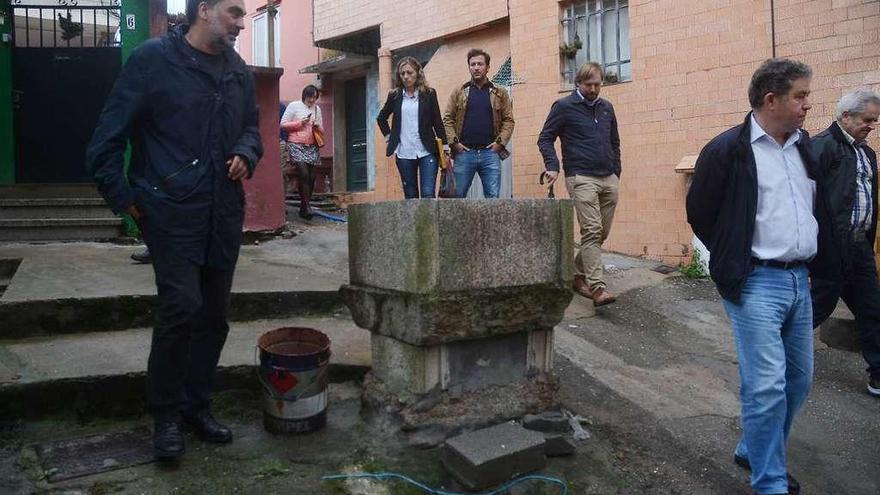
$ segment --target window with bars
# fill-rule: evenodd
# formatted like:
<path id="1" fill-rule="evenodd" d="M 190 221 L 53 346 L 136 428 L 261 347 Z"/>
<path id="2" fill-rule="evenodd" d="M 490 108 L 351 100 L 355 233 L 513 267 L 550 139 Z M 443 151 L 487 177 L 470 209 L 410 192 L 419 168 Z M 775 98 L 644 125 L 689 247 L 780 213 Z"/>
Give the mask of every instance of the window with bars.
<path id="1" fill-rule="evenodd" d="M 563 58 L 563 76 L 565 81 L 573 84 L 577 67 L 586 62 L 593 61 L 600 63 L 604 68 L 606 84 L 632 80 L 629 35 L 629 11 L 628 0 L 576 0 L 564 9 L 562 21 L 564 42 L 560 45 L 560 53 Z"/>

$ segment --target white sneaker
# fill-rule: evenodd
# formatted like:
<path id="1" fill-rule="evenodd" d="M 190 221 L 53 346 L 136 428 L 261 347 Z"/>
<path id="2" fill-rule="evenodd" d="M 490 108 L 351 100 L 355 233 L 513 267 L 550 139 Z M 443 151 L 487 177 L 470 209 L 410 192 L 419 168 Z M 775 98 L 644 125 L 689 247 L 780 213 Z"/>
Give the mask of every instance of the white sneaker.
<path id="1" fill-rule="evenodd" d="M 869 379 L 867 386 L 867 392 L 871 395 L 876 397 L 880 397 L 880 377 L 873 377 L 872 375 Z"/>

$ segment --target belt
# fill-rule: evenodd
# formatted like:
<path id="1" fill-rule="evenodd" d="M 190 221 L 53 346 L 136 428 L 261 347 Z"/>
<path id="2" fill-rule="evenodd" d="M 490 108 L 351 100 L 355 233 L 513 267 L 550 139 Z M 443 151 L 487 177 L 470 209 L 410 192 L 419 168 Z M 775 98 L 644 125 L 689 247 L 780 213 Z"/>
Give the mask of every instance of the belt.
<path id="1" fill-rule="evenodd" d="M 484 144 L 472 144 L 462 143 L 462 145 L 469 149 L 473 150 L 484 149 L 482 148 L 487 148 L 492 143 Z"/>
<path id="2" fill-rule="evenodd" d="M 752 257 L 751 261 L 753 265 L 769 267 L 781 269 L 792 269 L 801 267 L 806 265 L 806 261 L 802 260 L 789 261 L 787 262 L 775 260 L 762 260 L 755 257 Z"/>

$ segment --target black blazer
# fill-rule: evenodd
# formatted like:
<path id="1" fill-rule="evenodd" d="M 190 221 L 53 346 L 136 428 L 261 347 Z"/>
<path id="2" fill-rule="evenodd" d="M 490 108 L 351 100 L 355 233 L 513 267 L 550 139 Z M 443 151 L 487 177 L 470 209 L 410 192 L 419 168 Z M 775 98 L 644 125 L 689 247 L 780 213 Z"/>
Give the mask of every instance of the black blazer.
<path id="1" fill-rule="evenodd" d="M 812 141 L 815 154 L 819 164 L 822 192 L 827 201 L 832 220 L 832 236 L 834 240 L 834 249 L 819 251 L 816 259 L 837 270 L 831 274 L 839 278 L 843 273 L 844 260 L 849 256 L 849 236 L 853 206 L 856 199 L 856 184 L 857 158 L 852 145 L 848 141 L 838 123 L 834 121 L 829 128 L 815 136 Z M 872 149 L 865 145 L 863 149 L 867 156 L 872 173 L 871 190 L 871 198 L 876 198 L 878 189 L 877 166 L 877 155 Z M 868 239 L 873 250 L 875 241 L 878 217 L 874 210 L 872 221 L 867 232 Z"/>
<path id="2" fill-rule="evenodd" d="M 426 150 L 437 155 L 440 151 L 435 140 L 435 135 L 441 139 L 444 144 L 448 142 L 439 107 L 436 91 L 430 88 L 425 91 L 419 91 L 419 104 L 418 123 L 420 139 Z M 377 123 L 383 135 L 387 137 L 391 134 L 387 145 L 386 156 L 392 156 L 400 142 L 402 95 L 402 89 L 398 88 L 390 91 L 383 107 L 377 117 Z M 391 127 L 388 126 L 388 117 L 393 114 Z"/>

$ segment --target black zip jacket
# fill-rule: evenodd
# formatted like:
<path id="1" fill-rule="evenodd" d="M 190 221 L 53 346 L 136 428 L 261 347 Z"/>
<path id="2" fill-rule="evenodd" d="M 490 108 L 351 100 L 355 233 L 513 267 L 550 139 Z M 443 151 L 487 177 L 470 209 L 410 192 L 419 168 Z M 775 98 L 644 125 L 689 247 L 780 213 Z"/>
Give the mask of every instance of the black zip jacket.
<path id="1" fill-rule="evenodd" d="M 616 117 L 612 104 L 607 100 L 599 98 L 595 105 L 590 105 L 574 91 L 569 95 L 554 103 L 547 117 L 537 143 L 544 160 L 546 171 L 559 171 L 559 163 L 554 146 L 557 137 L 561 139 L 561 147 L 564 173 L 566 177 L 577 175 L 604 177 L 613 174 L 619 177 L 621 172 L 620 151 L 620 141 Z"/>
<path id="2" fill-rule="evenodd" d="M 743 285 L 752 269 L 751 253 L 758 199 L 757 169 L 750 141 L 750 112 L 742 124 L 728 130 L 711 140 L 700 153 L 686 201 L 687 218 L 695 234 L 710 251 L 710 274 L 721 296 L 729 301 L 738 302 Z M 809 177 L 817 182 L 814 212 L 819 228 L 818 249 L 820 253 L 831 248 L 830 218 L 821 181 L 809 136 L 804 130 L 796 145 Z M 811 275 L 832 273 L 834 268 L 822 263 L 817 256 L 810 264 Z"/>
<path id="3" fill-rule="evenodd" d="M 231 46 L 222 53 L 226 63 L 219 79 L 188 54 L 185 38 L 187 26 L 174 28 L 164 37 L 147 41 L 135 49 L 125 65 L 108 97 L 87 151 L 87 165 L 107 203 L 118 213 L 135 204 L 144 214 L 143 231 L 152 251 L 191 260 L 195 263 L 224 268 L 234 267 L 241 241 L 244 212 L 244 194 L 241 182 L 228 180 L 226 161 L 236 155 L 244 157 L 251 173 L 263 153 L 253 75 Z M 130 140 L 132 153 L 127 176 L 123 168 L 126 145 Z"/>
<path id="4" fill-rule="evenodd" d="M 816 135 L 812 141 L 813 149 L 818 160 L 819 168 L 832 218 L 833 226 L 834 249 L 818 253 L 824 263 L 842 270 L 843 262 L 847 258 L 850 243 L 848 242 L 853 208 L 856 200 L 856 183 L 857 159 L 854 148 L 848 141 L 838 123 L 834 121 L 829 128 Z M 876 235 L 877 219 L 877 195 L 878 187 L 876 154 L 870 147 L 862 146 L 872 171 L 871 194 L 874 211 L 867 233 L 868 238 L 873 249 Z"/>
<path id="5" fill-rule="evenodd" d="M 439 154 L 439 150 L 435 140 L 435 135 L 441 139 L 444 144 L 448 143 L 435 89 L 430 88 L 425 91 L 419 91 L 418 98 L 419 105 L 418 116 L 418 124 L 420 140 L 427 151 L 434 154 Z M 386 156 L 392 156 L 400 143 L 402 96 L 402 88 L 390 91 L 383 107 L 377 117 L 377 122 L 383 136 L 390 136 L 387 143 Z M 388 125 L 388 119 L 389 115 L 393 115 L 391 128 Z"/>

